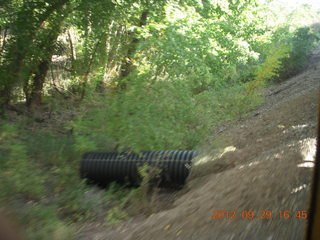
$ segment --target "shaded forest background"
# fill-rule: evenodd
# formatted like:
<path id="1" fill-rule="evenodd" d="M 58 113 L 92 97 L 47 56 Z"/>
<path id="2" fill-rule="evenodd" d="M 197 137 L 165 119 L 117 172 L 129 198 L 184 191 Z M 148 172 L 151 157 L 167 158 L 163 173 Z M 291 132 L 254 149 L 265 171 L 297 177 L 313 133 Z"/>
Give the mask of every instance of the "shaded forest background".
<path id="1" fill-rule="evenodd" d="M 102 197 L 93 198 L 89 187 L 78 178 L 78 167 L 80 155 L 86 150 L 105 150 L 132 151 L 174 149 L 195 149 L 210 137 L 211 129 L 228 121 L 237 120 L 263 102 L 263 87 L 283 80 L 298 73 L 304 68 L 311 50 L 318 45 L 320 37 L 320 12 L 307 5 L 296 8 L 286 8 L 276 1 L 261 2 L 253 0 L 211 0 L 164 1 L 142 0 L 138 1 L 106 0 L 87 1 L 81 0 L 32 1 L 4 0 L 0 6 L 0 153 L 0 204 L 15 212 L 25 226 L 30 239 L 71 239 L 75 237 L 74 224 L 95 219 L 102 212 L 105 224 L 110 224 L 129 217 L 130 213 L 124 209 L 135 201 L 147 201 L 142 189 L 128 190 L 115 185 L 99 193 Z M 109 211 L 100 211 L 109 205 Z"/>

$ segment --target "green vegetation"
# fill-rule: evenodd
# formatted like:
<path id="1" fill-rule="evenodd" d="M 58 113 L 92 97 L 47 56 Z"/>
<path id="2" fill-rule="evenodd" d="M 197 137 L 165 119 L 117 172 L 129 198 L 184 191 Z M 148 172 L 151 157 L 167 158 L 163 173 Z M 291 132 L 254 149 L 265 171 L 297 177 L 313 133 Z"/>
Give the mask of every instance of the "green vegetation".
<path id="1" fill-rule="evenodd" d="M 144 151 L 148 150 L 193 149 L 205 142 L 210 135 L 211 129 L 223 123 L 239 119 L 263 102 L 262 88 L 269 84 L 281 81 L 300 72 L 304 67 L 310 53 L 320 40 L 320 29 L 314 20 L 319 19 L 320 13 L 306 5 L 296 9 L 286 10 L 275 0 L 264 3 L 254 0 L 182 1 L 136 0 L 124 1 L 98 0 L 94 1 L 74 0 L 36 1 L 4 0 L 0 8 L 0 183 L 0 204 L 14 212 L 26 228 L 29 239 L 74 239 L 77 223 L 104 218 L 107 225 L 116 223 L 140 211 L 150 214 L 154 179 L 160 173 L 145 166 L 139 170 L 143 180 L 140 188 L 129 189 L 113 184 L 105 191 L 88 186 L 78 177 L 78 167 L 81 154 L 88 150 Z"/>

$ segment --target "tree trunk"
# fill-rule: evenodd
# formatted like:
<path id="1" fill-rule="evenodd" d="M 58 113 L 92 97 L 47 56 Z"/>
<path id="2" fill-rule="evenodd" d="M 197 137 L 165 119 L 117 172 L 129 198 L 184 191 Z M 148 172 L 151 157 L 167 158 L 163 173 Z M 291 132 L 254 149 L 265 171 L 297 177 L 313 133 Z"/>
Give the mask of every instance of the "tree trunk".
<path id="1" fill-rule="evenodd" d="M 93 51 L 87 64 L 87 69 L 83 77 L 82 83 L 82 87 L 81 92 L 80 99 L 83 100 L 85 96 L 86 92 L 86 88 L 88 84 L 89 78 L 90 73 L 92 69 L 92 66 L 94 62 L 97 50 L 98 50 L 99 45 L 101 41 L 101 39 L 99 39 L 95 45 Z"/>
<path id="2" fill-rule="evenodd" d="M 49 67 L 51 61 L 49 60 L 44 60 L 38 65 L 37 74 L 35 74 L 35 75 L 32 82 L 32 88 L 30 94 L 31 95 L 28 95 L 26 103 L 29 108 L 32 108 L 41 104 L 42 100 L 43 87 L 44 85 L 45 80 Z"/>
<path id="3" fill-rule="evenodd" d="M 30 77 L 29 73 L 31 72 L 26 63 L 26 62 L 30 61 L 30 52 L 29 47 L 36 39 L 37 34 L 42 28 L 43 23 L 47 21 L 51 15 L 60 10 L 71 1 L 69 0 L 57 0 L 56 2 L 48 6 L 44 11 L 35 17 L 33 9 L 28 1 L 24 1 L 23 5 L 17 14 L 17 18 L 9 27 L 11 35 L 15 37 L 16 41 L 7 42 L 6 51 L 3 55 L 3 63 L 0 67 L 1 82 L 2 86 L 0 86 L 0 108 L 4 109 L 10 102 L 12 97 L 13 91 L 16 86 L 23 85 Z"/>
<path id="4" fill-rule="evenodd" d="M 59 20 L 53 21 L 49 23 L 53 25 L 48 30 L 48 31 L 44 36 L 43 40 L 37 45 L 37 49 L 42 52 L 42 57 L 36 64 L 28 76 L 25 86 L 26 104 L 29 108 L 33 108 L 41 104 L 42 100 L 43 91 L 43 87 L 45 82 L 47 73 L 49 69 L 53 53 L 55 48 L 55 44 L 60 33 L 61 32 L 62 24 L 66 16 L 66 13 L 64 16 L 59 18 Z M 59 6 L 62 8 L 58 9 L 56 13 L 61 14 L 63 10 L 63 6 Z M 66 0 L 63 1 L 67 2 Z"/>
<path id="5" fill-rule="evenodd" d="M 121 52 L 123 40 L 125 33 L 125 27 L 121 25 L 114 26 L 115 29 L 110 29 L 111 34 L 110 35 L 108 41 L 109 44 L 108 49 L 108 55 L 107 62 L 105 66 L 104 81 L 103 79 L 105 86 L 110 86 L 111 84 L 111 79 L 113 79 L 120 76 L 119 73 L 119 68 L 121 65 L 122 56 Z"/>
<path id="6" fill-rule="evenodd" d="M 120 89 L 122 89 L 126 88 L 126 83 L 123 81 L 121 81 L 122 80 L 128 76 L 132 71 L 133 65 L 132 59 L 134 56 L 134 55 L 136 52 L 139 42 L 139 40 L 134 32 L 131 32 L 132 37 L 132 41 L 131 42 L 128 46 L 128 50 L 126 55 L 123 60 L 120 69 L 120 83 L 119 85 Z M 145 26 L 147 22 L 148 12 L 149 11 L 143 11 L 140 17 L 139 27 Z"/>

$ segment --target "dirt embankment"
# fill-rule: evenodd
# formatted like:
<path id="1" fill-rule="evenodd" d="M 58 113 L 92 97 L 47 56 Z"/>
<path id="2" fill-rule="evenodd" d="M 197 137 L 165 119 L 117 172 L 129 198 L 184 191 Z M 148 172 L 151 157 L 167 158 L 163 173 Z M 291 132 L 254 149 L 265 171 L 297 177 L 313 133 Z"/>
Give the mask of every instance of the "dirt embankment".
<path id="1" fill-rule="evenodd" d="M 176 199 L 172 208 L 157 213 L 147 218 L 138 218 L 130 220 L 112 228 L 99 227 L 87 228 L 79 239 L 106 240 L 162 240 L 179 239 L 183 240 L 244 239 L 261 239 L 271 240 L 302 239 L 306 222 L 300 211 L 307 211 L 315 148 L 316 122 L 316 114 L 320 85 L 320 50 L 313 55 L 308 68 L 302 73 L 278 85 L 270 87 L 266 92 L 266 103 L 248 117 L 231 126 L 218 130 L 213 134 L 216 139 L 223 139 L 219 146 L 223 150 L 218 153 L 216 144 L 211 143 L 204 147 L 205 151 L 195 164 L 189 182 Z M 228 211 L 228 217 L 220 215 L 221 219 L 212 219 L 214 211 Z M 252 211 L 256 214 L 253 219 L 243 219 L 249 215 L 244 211 Z M 282 219 L 284 211 L 288 211 L 292 216 L 288 219 Z M 234 213 L 236 218 L 232 219 Z"/>

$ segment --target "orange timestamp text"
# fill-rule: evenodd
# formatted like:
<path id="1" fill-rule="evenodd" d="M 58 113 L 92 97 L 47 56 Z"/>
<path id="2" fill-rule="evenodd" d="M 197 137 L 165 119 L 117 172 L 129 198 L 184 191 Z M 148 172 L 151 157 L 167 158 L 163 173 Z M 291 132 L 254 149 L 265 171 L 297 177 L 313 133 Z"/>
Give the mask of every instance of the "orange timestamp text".
<path id="1" fill-rule="evenodd" d="M 284 219 L 284 220 L 296 218 L 301 219 L 308 219 L 308 212 L 303 210 L 295 211 L 282 210 L 280 211 L 263 210 L 259 211 L 249 210 L 238 211 L 228 210 L 229 211 L 221 210 L 213 210 L 212 213 L 211 219 L 248 219 L 246 220 L 255 219 L 267 219 L 277 218 Z"/>

